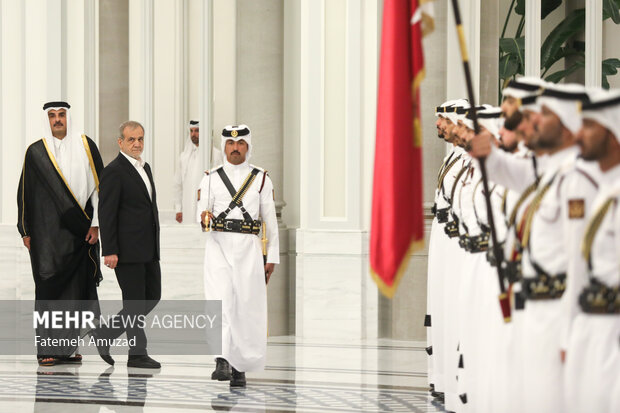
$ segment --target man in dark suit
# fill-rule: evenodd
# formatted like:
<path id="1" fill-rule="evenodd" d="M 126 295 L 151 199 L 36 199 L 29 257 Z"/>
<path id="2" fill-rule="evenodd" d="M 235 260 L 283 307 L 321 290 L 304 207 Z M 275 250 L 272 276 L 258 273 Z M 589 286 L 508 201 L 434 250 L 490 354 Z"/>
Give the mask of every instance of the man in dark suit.
<path id="1" fill-rule="evenodd" d="M 120 127 L 118 142 L 120 149 L 119 155 L 105 167 L 101 175 L 100 187 L 99 216 L 104 264 L 115 271 L 118 283 L 122 291 L 124 307 L 119 315 L 144 316 L 154 308 L 161 296 L 161 279 L 159 245 L 159 225 L 155 186 L 150 166 L 140 157 L 144 147 L 144 129 L 140 123 L 133 121 L 125 121 Z M 147 339 L 143 329 L 137 326 L 127 328 L 127 338 L 131 340 L 135 337 L 135 345 L 130 346 L 127 367 L 160 368 L 160 364 L 148 356 L 146 349 Z M 94 332 L 97 338 L 116 338 L 124 332 L 124 328 L 106 328 Z M 113 364 L 108 348 L 98 349 L 106 362 Z"/>

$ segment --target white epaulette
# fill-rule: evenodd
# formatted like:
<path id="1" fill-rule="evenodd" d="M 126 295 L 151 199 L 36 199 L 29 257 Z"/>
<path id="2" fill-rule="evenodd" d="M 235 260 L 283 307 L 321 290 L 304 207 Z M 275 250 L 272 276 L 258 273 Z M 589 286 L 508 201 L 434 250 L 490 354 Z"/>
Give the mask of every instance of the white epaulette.
<path id="1" fill-rule="evenodd" d="M 205 175 L 210 175 L 208 174 L 213 173 L 219 169 L 223 167 L 223 165 L 218 165 L 218 166 L 213 168 L 209 171 L 204 171 Z"/>
<path id="2" fill-rule="evenodd" d="M 263 169 L 263 168 L 250 164 L 249 165 L 251 169 L 255 168 L 259 170 L 259 171 L 263 173 L 267 173 L 268 172 Z"/>

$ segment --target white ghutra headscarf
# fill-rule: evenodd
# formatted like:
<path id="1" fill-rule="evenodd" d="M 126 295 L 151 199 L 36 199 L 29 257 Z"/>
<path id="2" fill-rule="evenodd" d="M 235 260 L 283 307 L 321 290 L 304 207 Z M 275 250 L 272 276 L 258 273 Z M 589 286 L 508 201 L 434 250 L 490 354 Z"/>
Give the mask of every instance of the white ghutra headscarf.
<path id="1" fill-rule="evenodd" d="M 62 174 L 81 207 L 84 208 L 88 200 L 96 189 L 96 184 L 94 179 L 84 143 L 81 134 L 72 132 L 72 128 L 70 112 L 70 105 L 65 102 L 48 102 L 43 107 L 45 115 L 43 128 L 45 141 L 49 150 L 55 159 L 59 167 Z M 59 110 L 63 108 L 66 112 L 66 121 L 67 131 L 66 136 L 62 139 L 58 139 L 53 136 L 49 121 L 48 113 L 52 110 Z"/>

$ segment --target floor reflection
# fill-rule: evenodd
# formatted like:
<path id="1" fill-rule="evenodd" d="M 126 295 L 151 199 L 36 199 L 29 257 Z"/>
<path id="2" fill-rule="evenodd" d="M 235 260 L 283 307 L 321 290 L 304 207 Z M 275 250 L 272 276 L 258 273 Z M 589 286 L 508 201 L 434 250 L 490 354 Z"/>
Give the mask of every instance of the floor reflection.
<path id="1" fill-rule="evenodd" d="M 108 410 L 114 410 L 114 406 L 121 406 L 144 407 L 148 393 L 148 379 L 154 377 L 154 374 L 145 374 L 137 369 L 128 369 L 126 385 L 126 391 L 119 395 L 118 388 L 125 383 L 120 382 L 116 383 L 117 392 L 111 378 L 115 367 L 110 367 L 96 377 L 95 381 L 90 377 L 80 377 L 78 371 L 79 367 L 73 366 L 69 367 L 57 366 L 52 370 L 45 367 L 39 367 L 36 374 L 35 406 L 34 411 L 39 412 L 48 411 L 46 403 L 80 403 L 80 411 L 85 413 L 98 412 L 103 404 L 108 405 Z M 133 409 L 138 412 L 143 409 Z"/>
<path id="2" fill-rule="evenodd" d="M 160 356 L 163 367 L 160 371 L 127 368 L 121 355 L 115 367 L 108 367 L 96 356 L 86 356 L 82 365 L 62 365 L 50 367 L 38 367 L 32 357 L 20 356 L 14 357 L 0 356 L 0 412 L 22 413 L 31 411 L 59 413 L 122 412 L 167 413 L 173 411 L 290 412 L 320 413 L 389 412 L 415 413 L 443 411 L 442 406 L 433 405 L 427 389 L 425 346 L 415 343 L 382 341 L 358 343 L 303 342 L 299 338 L 271 338 L 268 347 L 269 362 L 264 372 L 248 374 L 247 388 L 229 388 L 228 382 L 210 381 L 210 374 L 214 366 L 213 359 L 207 356 Z"/>

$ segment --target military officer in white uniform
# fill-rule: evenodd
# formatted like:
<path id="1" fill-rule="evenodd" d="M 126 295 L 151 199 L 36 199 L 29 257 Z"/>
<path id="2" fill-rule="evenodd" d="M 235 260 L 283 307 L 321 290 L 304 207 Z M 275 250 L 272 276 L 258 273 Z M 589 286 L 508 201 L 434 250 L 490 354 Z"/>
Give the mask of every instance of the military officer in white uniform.
<path id="1" fill-rule="evenodd" d="M 275 209 L 273 186 L 270 178 L 264 170 L 248 163 L 252 150 L 251 131 L 246 125 L 224 127 L 221 138 L 221 149 L 225 156 L 224 165 L 206 174 L 201 183 L 198 210 L 201 214 L 201 221 L 211 229 L 206 234 L 204 269 L 204 288 L 207 300 L 222 300 L 222 354 L 216 360 L 217 365 L 211 379 L 230 380 L 230 387 L 246 386 L 245 372 L 262 370 L 265 364 L 267 331 L 267 308 L 266 285 L 279 259 L 278 228 Z M 262 228 L 264 246 L 258 235 Z"/>
<path id="2" fill-rule="evenodd" d="M 522 260 L 523 292 L 526 298 L 523 325 L 523 411 L 536 412 L 559 411 L 562 405 L 563 392 L 562 379 L 562 367 L 560 354 L 562 326 L 560 301 L 568 278 L 569 259 L 578 253 L 578 241 L 583 230 L 584 218 L 588 212 L 598 187 L 595 170 L 576 158 L 580 150 L 575 144 L 574 137 L 581 127 L 580 103 L 588 98 L 580 85 L 547 86 L 537 101 L 541 108 L 541 114 L 537 124 L 539 133 L 537 146 L 547 149 L 549 155 L 535 194 L 525 212 L 520 240 L 523 251 Z M 489 167 L 490 179 L 509 186 L 510 182 L 501 182 Z M 505 164 L 504 169 L 510 169 L 512 164 Z M 521 183 L 521 190 L 525 189 Z"/>
<path id="3" fill-rule="evenodd" d="M 544 165 L 544 152 L 536 148 L 537 137 L 534 122 L 540 114 L 540 107 L 536 103 L 536 98 L 542 91 L 543 81 L 536 78 L 520 78 L 509 83 L 502 93 L 505 99 L 502 104 L 502 110 L 506 118 L 505 125 L 510 123 L 518 143 L 510 142 L 502 145 L 503 152 L 494 148 L 486 167 L 492 169 L 492 175 L 497 176 L 505 158 L 519 159 L 525 170 L 524 176 L 514 176 L 515 181 L 524 180 L 529 186 L 523 191 L 501 186 L 502 200 L 500 207 L 503 216 L 502 223 L 497 226 L 505 229 L 504 237 L 499 239 L 503 241 L 503 262 L 500 263 L 508 282 L 507 288 L 511 299 L 511 321 L 498 327 L 498 339 L 494 365 L 496 377 L 488 394 L 492 397 L 491 410 L 509 413 L 522 411 L 521 400 L 515 398 L 513 394 L 520 394 L 523 380 L 522 371 L 522 301 L 520 297 L 520 249 L 517 226 L 521 222 L 525 208 L 529 204 L 537 186 L 537 178 Z M 501 135 L 502 142 L 508 137 Z"/>
<path id="4" fill-rule="evenodd" d="M 600 190 L 593 203 L 582 238 L 581 254 L 572 261 L 571 277 L 565 293 L 563 317 L 566 321 L 566 340 L 563 347 L 566 351 L 565 371 L 566 401 L 563 411 L 574 413 L 588 411 L 600 413 L 620 412 L 620 402 L 612 398 L 620 381 L 620 223 L 620 91 L 609 92 L 601 90 L 593 90 L 588 93 L 592 102 L 583 106 L 583 127 L 576 137 L 584 160 L 596 161 L 601 169 Z"/>
<path id="5" fill-rule="evenodd" d="M 438 173 L 438 181 L 435 193 L 435 200 L 432 212 L 435 216 L 431 228 L 429 244 L 428 275 L 428 298 L 427 303 L 428 313 L 425 319 L 425 326 L 429 327 L 427 331 L 427 338 L 429 358 L 429 384 L 432 384 L 433 396 L 443 399 L 444 387 L 444 371 L 443 332 L 444 326 L 443 317 L 443 289 L 444 269 L 446 244 L 449 240 L 444 231 L 443 225 L 448 219 L 447 213 L 449 206 L 443 197 L 446 189 L 444 181 L 446 177 L 459 161 L 462 155 L 462 149 L 452 142 L 451 132 L 452 122 L 448 119 L 447 112 L 453 112 L 458 105 L 464 105 L 467 101 L 454 100 L 446 102 L 436 109 L 438 136 L 451 146 Z"/>
<path id="6" fill-rule="evenodd" d="M 450 121 L 448 133 L 453 141 L 457 146 L 455 149 L 456 161 L 443 179 L 443 184 L 440 189 L 441 196 L 437 205 L 437 213 L 446 216 L 443 230 L 449 238 L 444 244 L 443 255 L 451 259 L 444 259 L 443 266 L 443 343 L 442 349 L 444 364 L 444 392 L 445 406 L 448 411 L 455 411 L 462 404 L 459 399 L 457 378 L 458 370 L 458 355 L 459 332 L 458 323 L 460 307 L 457 302 L 461 280 L 460 275 L 466 252 L 459 247 L 459 236 L 458 224 L 454 219 L 453 210 L 456 200 L 457 188 L 461 179 L 468 169 L 471 160 L 463 148 L 464 144 L 462 129 L 462 120 L 465 116 L 467 105 L 456 107 L 455 111 L 445 114 Z M 461 125 L 458 124 L 461 119 Z"/>

